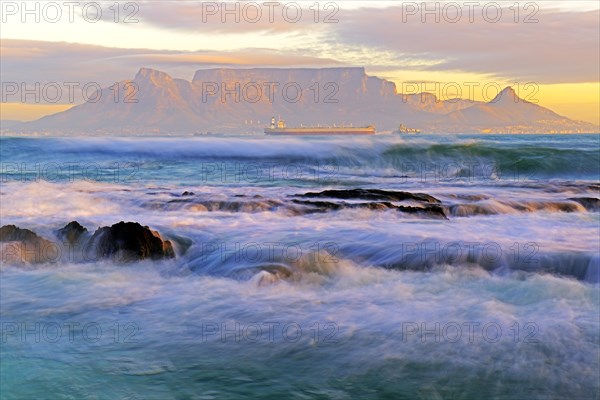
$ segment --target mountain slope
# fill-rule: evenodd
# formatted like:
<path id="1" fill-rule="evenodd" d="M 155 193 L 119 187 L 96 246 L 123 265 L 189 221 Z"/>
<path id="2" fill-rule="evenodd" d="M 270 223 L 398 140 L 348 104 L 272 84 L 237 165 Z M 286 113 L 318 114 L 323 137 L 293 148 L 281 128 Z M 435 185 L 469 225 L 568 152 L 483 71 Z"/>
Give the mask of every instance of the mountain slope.
<path id="1" fill-rule="evenodd" d="M 191 97 L 192 90 L 190 83 L 184 80 L 174 79 L 164 73 L 142 67 L 133 80 L 119 81 L 119 89 L 117 97 L 114 88 L 103 88 L 97 102 L 87 102 L 59 113 L 48 116 L 24 125 L 28 129 L 88 131 L 102 130 L 113 131 L 133 131 L 146 130 L 159 132 L 163 128 L 170 127 L 174 130 L 187 129 L 191 123 L 200 123 L 201 119 L 190 107 L 184 98 Z M 93 94 L 90 98 L 97 98 Z"/>
<path id="2" fill-rule="evenodd" d="M 561 116 L 550 110 L 533 103 L 529 102 L 518 97 L 515 91 L 511 87 L 507 87 L 488 103 L 477 104 L 465 109 L 452 112 L 447 115 L 447 121 L 450 123 L 466 125 L 482 125 L 491 126 L 518 125 L 516 124 L 527 125 L 536 124 L 542 122 L 567 120 L 567 118 Z"/>
<path id="3" fill-rule="evenodd" d="M 482 102 L 471 100 L 466 100 L 458 98 L 443 100 L 439 100 L 434 94 L 426 92 L 415 94 L 408 94 L 402 95 L 404 101 L 418 109 L 432 113 L 443 115 L 459 110 L 465 109 L 474 106 L 472 105 L 483 104 Z"/>

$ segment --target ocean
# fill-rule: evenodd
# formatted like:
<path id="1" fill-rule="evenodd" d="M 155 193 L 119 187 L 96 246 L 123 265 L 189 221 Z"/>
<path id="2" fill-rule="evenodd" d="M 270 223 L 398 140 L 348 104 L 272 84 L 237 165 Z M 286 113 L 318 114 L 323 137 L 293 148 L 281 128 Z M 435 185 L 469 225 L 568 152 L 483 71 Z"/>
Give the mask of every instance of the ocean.
<path id="1" fill-rule="evenodd" d="M 488 135 L 482 136 L 378 135 L 371 137 L 259 137 L 214 135 L 197 137 L 62 138 L 0 138 L 2 181 L 0 197 L 1 225 L 14 224 L 51 240 L 56 230 L 75 220 L 91 231 L 123 221 L 134 221 L 158 231 L 175 245 L 176 259 L 127 263 L 80 259 L 61 248 L 51 262 L 37 264 L 1 263 L 0 308 L 2 330 L 0 398 L 5 399 L 473 399 L 597 399 L 600 395 L 600 135 Z"/>

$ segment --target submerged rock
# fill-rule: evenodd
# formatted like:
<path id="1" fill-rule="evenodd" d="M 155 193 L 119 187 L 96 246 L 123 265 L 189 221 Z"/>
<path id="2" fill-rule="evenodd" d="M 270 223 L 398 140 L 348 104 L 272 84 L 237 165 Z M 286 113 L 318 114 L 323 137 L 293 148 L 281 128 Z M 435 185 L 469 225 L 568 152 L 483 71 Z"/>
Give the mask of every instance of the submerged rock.
<path id="1" fill-rule="evenodd" d="M 153 200 L 145 203 L 144 207 L 168 211 L 186 209 L 195 212 L 212 212 L 251 213 L 282 210 L 290 215 L 301 215 L 310 213 L 334 211 L 349 208 L 363 208 L 375 210 L 384 210 L 393 209 L 401 212 L 437 218 L 447 218 L 442 202 L 433 196 L 423 193 L 415 193 L 374 189 L 358 189 L 327 190 L 320 192 L 311 192 L 288 196 L 284 199 L 269 199 L 260 195 L 234 194 L 230 199 L 214 198 L 199 196 L 189 197 L 185 191 L 181 197 L 164 202 L 160 200 Z M 408 204 L 393 204 L 406 201 Z"/>
<path id="2" fill-rule="evenodd" d="M 569 200 L 575 201 L 576 202 L 582 205 L 586 210 L 591 211 L 600 211 L 600 199 L 596 198 L 588 197 L 581 197 L 577 198 L 570 198 Z"/>
<path id="3" fill-rule="evenodd" d="M 147 259 L 157 260 L 176 257 L 171 242 L 167 240 L 163 240 L 159 233 L 152 230 L 148 227 L 135 222 L 124 222 L 122 221 L 109 227 L 103 227 L 96 230 L 86 247 L 94 249 L 99 258 L 109 258 L 119 262 L 129 262 Z"/>
<path id="4" fill-rule="evenodd" d="M 293 203 L 308 207 L 307 208 L 304 213 L 314 213 L 331 211 L 335 211 L 348 208 L 353 209 L 360 208 L 374 210 L 395 210 L 401 212 L 435 218 L 440 218 L 447 219 L 443 207 L 436 205 L 426 205 L 417 207 L 413 206 L 409 206 L 395 205 L 390 202 L 368 202 L 356 203 L 319 201 L 299 200 L 294 198 Z"/>
<path id="5" fill-rule="evenodd" d="M 292 202 L 298 204 L 311 207 L 306 213 L 315 212 L 320 212 L 335 211 L 344 208 L 344 203 L 337 203 L 325 201 L 313 201 L 293 199 Z"/>
<path id="6" fill-rule="evenodd" d="M 251 213 L 254 212 L 271 211 L 284 204 L 276 200 L 217 200 L 200 200 L 176 199 L 170 201 L 165 204 L 155 203 L 154 208 L 166 210 L 177 210 L 186 207 L 191 211 L 200 212 L 247 212 Z"/>

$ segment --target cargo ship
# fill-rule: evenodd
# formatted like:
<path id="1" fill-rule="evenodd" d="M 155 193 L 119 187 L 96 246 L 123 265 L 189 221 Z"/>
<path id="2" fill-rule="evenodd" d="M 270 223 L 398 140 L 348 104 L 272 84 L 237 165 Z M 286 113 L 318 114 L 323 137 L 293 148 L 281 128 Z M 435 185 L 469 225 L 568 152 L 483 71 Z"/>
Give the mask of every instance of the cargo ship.
<path id="1" fill-rule="evenodd" d="M 371 135 L 375 134 L 375 126 L 371 125 L 364 127 L 340 126 L 332 126 L 286 127 L 284 120 L 274 118 L 273 116 L 270 126 L 265 128 L 264 133 L 268 135 Z"/>

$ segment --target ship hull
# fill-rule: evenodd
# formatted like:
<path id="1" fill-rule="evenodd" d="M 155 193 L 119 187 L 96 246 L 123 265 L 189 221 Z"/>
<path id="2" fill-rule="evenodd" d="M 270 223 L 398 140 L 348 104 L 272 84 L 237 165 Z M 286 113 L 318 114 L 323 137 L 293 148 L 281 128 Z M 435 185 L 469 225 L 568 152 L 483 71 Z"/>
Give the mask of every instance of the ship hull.
<path id="1" fill-rule="evenodd" d="M 330 135 L 371 135 L 375 134 L 375 128 L 297 128 L 286 128 L 272 129 L 268 128 L 263 131 L 268 135 L 281 136 L 298 136 L 309 135 L 313 136 Z"/>

